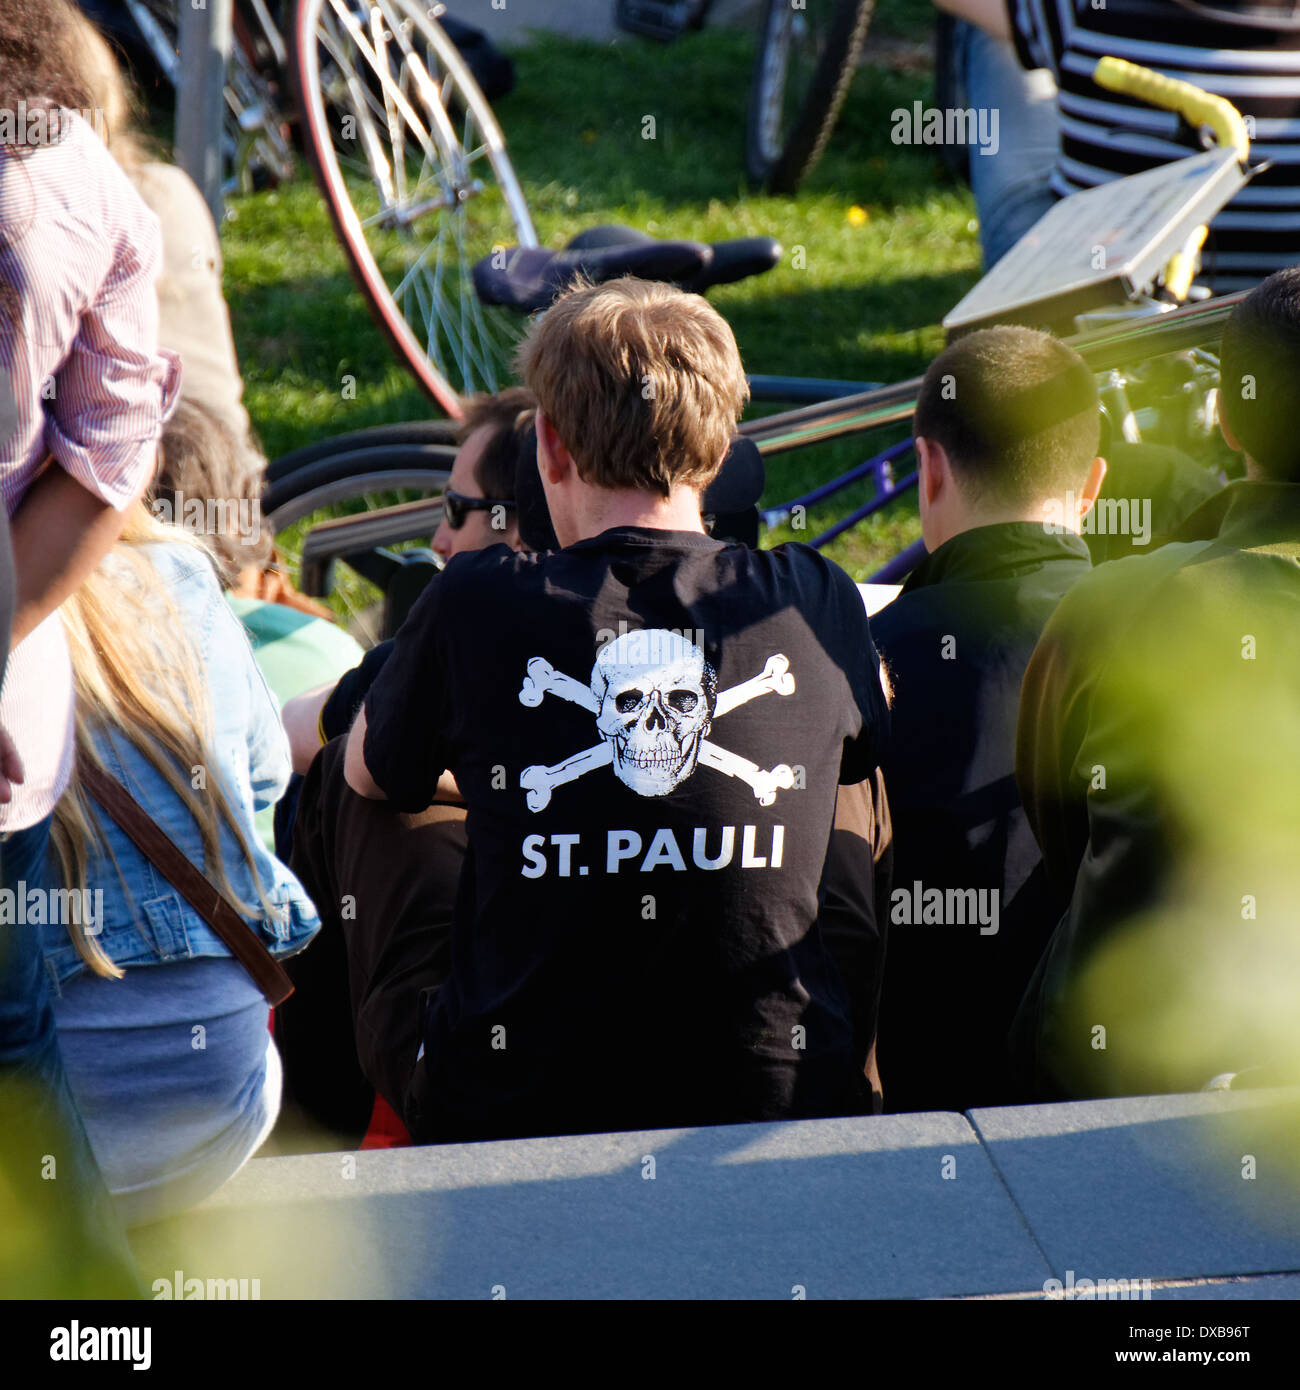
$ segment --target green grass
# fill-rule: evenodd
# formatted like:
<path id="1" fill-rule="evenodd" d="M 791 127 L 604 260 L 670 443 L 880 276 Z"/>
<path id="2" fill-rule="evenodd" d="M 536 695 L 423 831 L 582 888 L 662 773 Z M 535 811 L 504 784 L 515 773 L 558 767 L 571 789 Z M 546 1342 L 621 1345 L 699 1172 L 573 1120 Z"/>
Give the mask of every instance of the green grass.
<path id="1" fill-rule="evenodd" d="M 668 47 L 631 40 L 608 47 L 546 35 L 516 53 L 517 89 L 496 108 L 542 241 L 557 246 L 583 227 L 619 220 L 665 235 L 715 239 L 768 232 L 781 240 L 786 257 L 772 273 L 709 294 L 734 330 L 750 372 L 890 381 L 918 373 L 943 343 L 938 321 L 978 276 L 979 253 L 969 193 L 948 179 L 933 151 L 890 144 L 890 111 L 915 99 L 930 100 L 930 77 L 869 66 L 859 73 L 826 156 L 796 197 L 755 196 L 744 179 L 742 133 L 754 38 L 742 31 L 704 31 Z M 227 288 L 251 414 L 270 457 L 320 438 L 377 423 L 427 416 L 429 404 L 389 351 L 354 287 L 316 188 L 305 175 L 294 185 L 234 201 L 224 235 Z M 845 469 L 899 435 L 895 431 L 770 459 L 767 502 L 782 501 Z M 827 551 L 861 578 L 918 533 L 914 503 L 904 501 Z M 924 38 L 929 4 L 896 0 L 885 17 L 893 31 Z M 818 531 L 871 496 L 865 484 L 814 510 L 809 524 Z M 645 116 L 654 116 L 655 139 L 644 139 Z M 347 377 L 354 379 L 355 399 L 344 398 Z"/>

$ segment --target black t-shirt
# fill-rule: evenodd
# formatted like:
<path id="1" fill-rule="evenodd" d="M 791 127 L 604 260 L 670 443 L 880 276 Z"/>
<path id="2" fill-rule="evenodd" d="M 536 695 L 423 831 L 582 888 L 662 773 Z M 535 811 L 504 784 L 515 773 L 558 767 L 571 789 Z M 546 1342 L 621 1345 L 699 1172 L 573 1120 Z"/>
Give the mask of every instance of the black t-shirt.
<path id="1" fill-rule="evenodd" d="M 424 808 L 443 769 L 452 769 L 468 805 L 469 846 L 453 930 L 451 974 L 426 1018 L 426 1051 L 407 1112 L 417 1138 L 476 1138 L 836 1113 L 859 1099 L 849 1002 L 814 924 L 838 781 L 859 782 L 875 769 L 888 720 L 865 610 L 853 581 L 810 548 L 792 545 L 763 553 L 691 533 L 619 528 L 549 555 L 518 555 L 503 546 L 455 558 L 416 603 L 367 699 L 366 762 L 373 777 L 400 809 Z"/>

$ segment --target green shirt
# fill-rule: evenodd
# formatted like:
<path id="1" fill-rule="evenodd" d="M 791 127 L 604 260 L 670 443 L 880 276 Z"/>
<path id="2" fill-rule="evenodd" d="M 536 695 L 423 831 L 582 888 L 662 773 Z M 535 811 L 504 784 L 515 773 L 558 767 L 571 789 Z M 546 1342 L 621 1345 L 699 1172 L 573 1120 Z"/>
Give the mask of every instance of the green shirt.
<path id="1" fill-rule="evenodd" d="M 1051 618 L 1025 674 L 1018 727 L 1017 780 L 1061 916 L 1019 1014 L 1016 1049 L 1037 1079 L 1040 1094 L 1099 1095 L 1197 1089 L 1217 1073 L 1273 1065 L 1300 1052 L 1294 989 L 1300 945 L 1295 906 L 1300 900 L 1300 546 L 1300 484 L 1237 482 L 1191 517 L 1182 534 L 1199 538 L 1100 566 L 1071 589 Z"/>
<path id="2" fill-rule="evenodd" d="M 282 708 L 289 699 L 335 679 L 361 662 L 365 650 L 346 631 L 332 623 L 277 603 L 226 595 L 229 603 L 247 631 L 259 668 Z M 274 850 L 274 806 L 258 812 L 255 820 L 260 836 L 269 849 Z"/>

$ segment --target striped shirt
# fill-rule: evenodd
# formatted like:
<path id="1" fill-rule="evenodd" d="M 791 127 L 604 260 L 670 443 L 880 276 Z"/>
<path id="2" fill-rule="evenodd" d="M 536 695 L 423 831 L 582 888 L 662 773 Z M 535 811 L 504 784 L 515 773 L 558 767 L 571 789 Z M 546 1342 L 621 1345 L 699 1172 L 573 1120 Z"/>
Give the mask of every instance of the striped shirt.
<path id="1" fill-rule="evenodd" d="M 1270 160 L 1274 166 L 1253 179 L 1214 220 L 1202 257 L 1204 276 L 1219 294 L 1250 287 L 1275 270 L 1300 261 L 1300 28 L 1246 23 L 1247 19 L 1271 14 L 1265 4 L 1181 5 L 1172 0 L 1107 0 L 1100 9 L 1091 0 L 1007 0 L 1015 49 L 1025 68 L 1048 67 L 1057 79 L 1062 148 L 1050 185 L 1058 197 L 1186 156 L 1194 150 L 1177 138 L 1179 118 L 1131 98 L 1103 90 L 1090 77 L 1098 59 L 1107 54 L 1137 63 L 1229 99 L 1247 118 L 1252 140 L 1252 163 Z M 1294 13 L 1287 4 L 1274 7 L 1273 14 L 1288 18 Z"/>
<path id="2" fill-rule="evenodd" d="M 158 307 L 154 287 L 162 257 L 158 222 L 86 122 L 71 114 L 60 142 L 19 152 L 0 146 L 0 279 L 11 299 L 0 314 L 0 363 L 12 390 L 11 432 L 0 443 L 0 495 L 11 518 L 49 456 L 84 488 L 120 510 L 139 496 L 154 470 L 157 440 L 179 390 L 180 366 L 175 355 L 157 348 Z M 56 611 L 12 651 L 0 698 L 0 724 L 15 739 L 27 777 L 0 812 L 0 829 L 13 830 L 33 824 L 51 811 L 68 782 L 73 752 L 71 667 L 61 622 Z"/>

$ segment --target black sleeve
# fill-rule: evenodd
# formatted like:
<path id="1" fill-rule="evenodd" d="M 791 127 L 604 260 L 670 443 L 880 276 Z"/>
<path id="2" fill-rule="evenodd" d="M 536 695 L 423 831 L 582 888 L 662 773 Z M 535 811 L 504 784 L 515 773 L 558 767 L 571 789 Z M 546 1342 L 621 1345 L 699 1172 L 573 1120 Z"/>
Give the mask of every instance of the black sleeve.
<path id="1" fill-rule="evenodd" d="M 322 708 L 320 722 L 324 743 L 348 731 L 353 723 L 370 688 L 392 653 L 394 639 L 387 639 L 366 653 L 361 663 L 341 677 Z"/>
<path id="2" fill-rule="evenodd" d="M 364 699 L 367 727 L 363 752 L 368 771 L 396 809 L 412 813 L 424 810 L 434 798 L 439 777 L 448 765 L 444 736 L 449 716 L 449 702 L 439 629 L 446 588 L 447 574 L 439 573 L 428 584 L 392 642 L 391 652 Z"/>
<path id="3" fill-rule="evenodd" d="M 846 740 L 841 765 L 840 784 L 856 784 L 868 779 L 882 760 L 889 734 L 890 715 L 881 681 L 880 664 L 861 593 L 850 577 L 836 566 L 831 566 L 833 581 L 833 600 L 828 606 L 835 632 L 834 645 L 827 649 L 841 653 L 841 664 L 852 693 L 860 726 L 856 734 Z"/>

